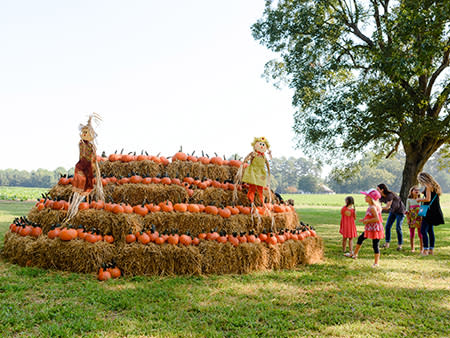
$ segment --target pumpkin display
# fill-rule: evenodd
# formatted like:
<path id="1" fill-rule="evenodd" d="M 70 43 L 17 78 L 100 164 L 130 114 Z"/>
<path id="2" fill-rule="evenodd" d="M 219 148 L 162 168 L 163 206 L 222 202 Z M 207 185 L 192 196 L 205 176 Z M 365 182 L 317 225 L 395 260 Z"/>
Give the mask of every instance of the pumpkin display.
<path id="1" fill-rule="evenodd" d="M 227 272 L 242 273 L 263 269 L 283 268 L 283 265 L 268 265 L 295 260 L 294 266 L 315 252 L 309 248 L 307 252 L 301 245 L 316 244 L 319 248 L 321 241 L 313 229 L 298 224 L 298 218 L 293 208 L 280 204 L 267 202 L 265 206 L 252 206 L 247 194 L 249 187 L 248 183 L 234 184 L 233 179 L 239 167 L 244 165 L 238 157 L 228 160 L 217 155 L 210 157 L 203 152 L 199 157 L 186 153 L 181 149 L 169 158 L 150 155 L 142 150 L 138 156 L 135 152 L 122 152 L 97 157 L 102 176 L 93 178 L 94 183 L 101 183 L 106 196 L 105 200 L 85 195 L 78 205 L 80 212 L 72 218 L 69 225 L 64 218 L 68 210 L 73 181 L 68 175 L 62 175 L 56 186 L 38 200 L 29 215 L 31 221 L 15 219 L 5 237 L 6 257 L 10 258 L 9 244 L 12 238 L 26 238 L 36 244 L 49 246 L 45 257 L 52 257 L 58 250 L 58 259 L 52 260 L 53 267 L 77 271 L 76 262 L 57 263 L 59 258 L 64 256 L 64 250 L 85 250 L 77 261 L 79 266 L 90 266 L 82 269 L 96 274 L 100 280 L 134 274 L 221 273 Z M 28 257 L 26 250 L 22 250 L 24 256 L 23 261 L 33 265 L 40 261 L 35 257 Z M 290 258 L 273 259 L 281 254 L 286 254 Z M 222 265 L 221 270 L 213 270 L 215 265 Z M 34 249 L 35 255 L 39 255 L 39 250 Z"/>

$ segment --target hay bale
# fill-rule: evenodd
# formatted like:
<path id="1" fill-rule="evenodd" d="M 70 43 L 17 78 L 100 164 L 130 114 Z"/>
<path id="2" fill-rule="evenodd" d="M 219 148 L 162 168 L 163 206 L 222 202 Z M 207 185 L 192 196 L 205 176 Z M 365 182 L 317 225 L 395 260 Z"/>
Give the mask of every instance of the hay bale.
<path id="1" fill-rule="evenodd" d="M 324 250 L 323 239 L 320 237 L 308 237 L 303 240 L 296 243 L 299 243 L 298 252 L 300 263 L 307 265 L 314 264 L 319 262 L 323 259 L 324 255 Z"/>
<path id="2" fill-rule="evenodd" d="M 120 246 L 116 259 L 117 265 L 125 276 L 130 275 L 173 275 L 177 274 L 186 275 L 196 275 L 201 274 L 201 259 L 198 248 L 193 246 L 185 247 L 166 244 L 160 246 L 153 243 L 147 245 L 143 245 L 138 243 Z"/>
<path id="3" fill-rule="evenodd" d="M 116 214 L 102 210 L 90 209 L 78 212 L 76 216 L 71 220 L 71 224 L 77 226 L 82 225 L 88 230 L 92 228 L 96 228 L 103 234 L 111 233 L 115 240 L 115 242 L 119 242 L 125 243 L 125 238 L 131 228 L 133 233 L 143 230 L 142 216 L 135 214 Z"/>
<path id="4" fill-rule="evenodd" d="M 12 232 L 8 231 L 5 235 L 4 242 L 3 255 L 14 263 L 25 266 L 29 260 L 30 256 L 30 247 L 35 241 L 34 237 L 28 236 L 24 237 Z"/>
<path id="5" fill-rule="evenodd" d="M 73 191 L 72 190 L 72 185 L 62 185 L 56 184 L 49 192 L 50 197 L 54 200 L 58 199 L 57 198 L 69 201 Z"/>
<path id="6" fill-rule="evenodd" d="M 88 273 L 97 272 L 100 266 L 104 263 L 110 262 L 116 255 L 116 248 L 114 245 L 101 241 L 92 244 L 82 240 L 78 239 L 65 242 L 58 239 L 51 240 L 45 236 L 41 236 L 36 240 L 36 244 L 32 246 L 31 255 L 36 258 L 32 262 L 33 265 L 43 268 L 51 268 L 65 271 L 69 271 L 83 273 Z"/>
<path id="7" fill-rule="evenodd" d="M 240 264 L 238 260 L 238 256 L 236 254 L 236 248 L 229 243 L 222 244 L 217 242 L 209 241 L 202 241 L 199 245 L 199 250 L 202 256 L 202 272 L 206 274 L 218 274 L 239 273 L 240 268 L 239 267 Z"/>
<path id="8" fill-rule="evenodd" d="M 44 208 L 44 209 L 40 211 L 34 206 L 30 211 L 27 217 L 31 221 L 41 225 L 40 226 L 45 234 L 49 231 L 51 226 L 55 224 L 62 223 L 66 216 L 67 211 L 61 210 L 53 210 L 48 208 Z"/>
<path id="9" fill-rule="evenodd" d="M 173 184 L 169 185 L 159 184 L 125 184 L 121 185 L 114 185 L 114 190 L 109 193 L 109 194 L 117 204 L 125 201 L 133 205 L 141 204 L 145 199 L 148 201 L 157 204 L 169 200 L 174 203 L 187 201 L 189 198 L 188 194 L 185 188 L 181 186 Z"/>

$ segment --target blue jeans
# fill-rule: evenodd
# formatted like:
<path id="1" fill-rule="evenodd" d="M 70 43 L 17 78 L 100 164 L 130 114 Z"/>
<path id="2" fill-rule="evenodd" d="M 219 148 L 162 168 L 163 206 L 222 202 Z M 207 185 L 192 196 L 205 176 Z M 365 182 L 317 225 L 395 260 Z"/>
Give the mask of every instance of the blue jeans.
<path id="1" fill-rule="evenodd" d="M 434 232 L 433 225 L 429 224 L 423 220 L 422 221 L 420 230 L 423 237 L 423 246 L 424 250 L 432 250 L 434 249 L 435 241 L 435 237 Z"/>
<path id="2" fill-rule="evenodd" d="M 395 220 L 396 222 L 396 229 L 397 235 L 398 245 L 403 245 L 402 225 L 405 215 L 400 213 L 389 213 L 389 215 L 386 222 L 385 229 L 385 239 L 386 243 L 389 243 L 391 239 L 391 229 L 394 222 Z"/>

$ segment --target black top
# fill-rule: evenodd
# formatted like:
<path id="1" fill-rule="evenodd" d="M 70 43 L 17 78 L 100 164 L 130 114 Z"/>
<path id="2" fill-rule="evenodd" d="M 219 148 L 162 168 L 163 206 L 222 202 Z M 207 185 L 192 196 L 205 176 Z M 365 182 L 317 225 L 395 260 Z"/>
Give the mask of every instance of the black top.
<path id="1" fill-rule="evenodd" d="M 444 224 L 444 219 L 442 211 L 440 205 L 440 200 L 439 196 L 435 191 L 431 191 L 431 198 L 430 202 L 423 202 L 424 205 L 430 205 L 429 210 L 428 210 L 426 215 L 423 219 L 425 222 L 431 225 L 435 225 Z M 426 197 L 426 190 L 423 192 Z"/>
<path id="2" fill-rule="evenodd" d="M 389 211 L 390 213 L 403 214 L 407 211 L 404 205 L 399 196 L 392 192 L 388 192 L 384 198 L 383 195 L 380 199 L 380 202 L 385 203 L 392 201 Z"/>

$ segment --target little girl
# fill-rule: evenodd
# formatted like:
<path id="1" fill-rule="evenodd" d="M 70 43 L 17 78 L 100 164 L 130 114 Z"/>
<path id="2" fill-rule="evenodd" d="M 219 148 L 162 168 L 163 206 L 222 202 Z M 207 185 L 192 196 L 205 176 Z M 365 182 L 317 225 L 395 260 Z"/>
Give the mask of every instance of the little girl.
<path id="1" fill-rule="evenodd" d="M 379 247 L 379 243 L 380 239 L 384 238 L 384 234 L 382 218 L 381 213 L 381 206 L 379 202 L 381 195 L 376 189 L 372 189 L 366 192 L 360 192 L 365 195 L 365 200 L 369 206 L 366 212 L 364 219 L 360 220 L 365 226 L 365 230 L 358 238 L 356 247 L 352 258 L 356 259 L 359 251 L 363 242 L 367 238 L 372 239 L 372 243 L 374 252 L 374 262 L 373 267 L 378 267 L 380 254 Z"/>
<path id="2" fill-rule="evenodd" d="M 418 235 L 420 243 L 420 247 L 421 253 L 423 250 L 423 244 L 422 235 L 420 229 L 422 217 L 418 216 L 419 209 L 421 204 L 417 200 L 420 196 L 420 192 L 417 186 L 413 186 L 409 192 L 408 198 L 406 202 L 406 214 L 410 232 L 411 252 L 414 252 L 414 245 L 415 229 L 417 228 Z"/>
<path id="3" fill-rule="evenodd" d="M 353 238 L 357 237 L 356 226 L 355 224 L 356 214 L 354 207 L 354 201 L 353 197 L 349 196 L 345 198 L 346 205 L 341 208 L 341 213 L 340 232 L 343 236 L 342 247 L 344 254 L 344 256 L 349 257 L 353 256 Z M 349 241 L 349 252 L 345 253 L 347 244 L 347 238 Z"/>

